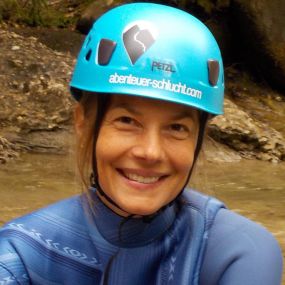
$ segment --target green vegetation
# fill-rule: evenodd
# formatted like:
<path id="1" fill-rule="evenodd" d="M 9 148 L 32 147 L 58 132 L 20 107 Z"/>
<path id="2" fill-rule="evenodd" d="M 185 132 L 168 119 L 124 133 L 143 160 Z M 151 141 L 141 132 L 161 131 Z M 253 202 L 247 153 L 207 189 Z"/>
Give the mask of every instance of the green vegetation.
<path id="1" fill-rule="evenodd" d="M 78 13 L 94 0 L 55 1 L 41 0 L 0 0 L 0 22 L 12 23 L 16 23 L 22 25 L 34 26 L 57 27 L 66 27 L 74 24 L 80 14 Z M 56 4 L 51 4 L 54 2 Z"/>
<path id="2" fill-rule="evenodd" d="M 27 16 L 26 20 L 31 22 L 29 24 L 34 26 L 44 24 L 44 13 L 47 9 L 47 1 L 45 0 L 31 0 L 25 2 L 23 7 L 26 11 L 27 12 Z"/>
<path id="3" fill-rule="evenodd" d="M 71 26 L 75 23 L 82 12 L 89 5 L 96 0 L 0 0 L 0 22 L 15 23 L 22 25 L 53 27 L 64 27 Z M 217 10 L 219 10 L 229 6 L 230 0 L 176 0 L 177 4 L 180 8 L 185 9 L 193 6 L 198 8 L 208 15 Z M 131 2 L 131 0 L 114 0 L 112 2 Z M 160 1 L 166 4 L 170 4 L 174 1 L 168 0 L 164 0 Z M 101 0 L 102 4 L 106 4 L 111 0 Z"/>
<path id="4" fill-rule="evenodd" d="M 20 12 L 19 5 L 17 0 L 2 0 L 0 3 L 0 21 L 3 21 L 14 20 L 19 16 Z"/>

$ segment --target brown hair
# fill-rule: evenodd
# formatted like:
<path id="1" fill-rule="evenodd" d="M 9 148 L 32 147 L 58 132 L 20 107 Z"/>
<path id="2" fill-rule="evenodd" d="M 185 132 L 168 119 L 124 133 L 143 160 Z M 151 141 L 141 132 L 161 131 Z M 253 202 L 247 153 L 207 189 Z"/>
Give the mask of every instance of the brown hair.
<path id="1" fill-rule="evenodd" d="M 94 170 L 94 164 L 95 156 L 94 151 L 101 123 L 106 112 L 109 104 L 110 98 L 110 94 L 99 94 L 92 92 L 83 91 L 80 95 L 79 106 L 77 107 L 82 108 L 84 122 L 82 128 L 81 127 L 82 133 L 78 136 L 77 145 L 77 166 L 79 175 L 82 185 L 84 192 L 90 187 L 90 176 Z"/>

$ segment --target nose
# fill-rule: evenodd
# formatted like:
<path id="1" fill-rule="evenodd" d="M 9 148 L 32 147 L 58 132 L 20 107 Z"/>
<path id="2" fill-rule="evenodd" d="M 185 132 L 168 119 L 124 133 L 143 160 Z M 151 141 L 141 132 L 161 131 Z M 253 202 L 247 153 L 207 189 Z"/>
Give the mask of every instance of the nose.
<path id="1" fill-rule="evenodd" d="M 144 161 L 147 163 L 155 163 L 159 162 L 163 160 L 165 156 L 165 153 L 163 144 L 163 140 L 159 131 L 155 129 L 151 129 L 153 130 L 145 130 L 137 139 L 137 143 L 133 146 L 132 151 L 132 155 L 136 158 Z"/>

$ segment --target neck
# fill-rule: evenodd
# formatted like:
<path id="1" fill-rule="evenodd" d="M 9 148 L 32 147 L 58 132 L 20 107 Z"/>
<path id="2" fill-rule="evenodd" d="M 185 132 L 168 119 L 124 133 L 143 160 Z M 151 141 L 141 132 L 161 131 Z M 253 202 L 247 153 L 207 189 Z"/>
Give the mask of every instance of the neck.
<path id="1" fill-rule="evenodd" d="M 158 238 L 170 228 L 175 219 L 178 208 L 179 210 L 178 204 L 175 203 L 161 211 L 149 219 L 144 216 L 143 217 L 131 215 L 123 216 L 114 211 L 105 203 L 104 203 L 102 198 L 96 189 L 92 188 L 91 187 L 90 192 L 93 202 L 94 222 L 95 222 L 100 233 L 111 243 L 117 246 L 124 247 L 135 247 L 147 244 Z"/>

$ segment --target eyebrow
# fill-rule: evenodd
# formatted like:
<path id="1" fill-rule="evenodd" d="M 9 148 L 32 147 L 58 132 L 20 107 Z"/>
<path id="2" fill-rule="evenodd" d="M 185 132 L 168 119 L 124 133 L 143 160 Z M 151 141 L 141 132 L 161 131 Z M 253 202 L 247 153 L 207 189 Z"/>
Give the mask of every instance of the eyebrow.
<path id="1" fill-rule="evenodd" d="M 119 102 L 121 103 L 116 103 L 111 107 L 116 108 L 121 108 L 126 110 L 131 113 L 138 115 L 142 115 L 142 113 L 140 112 L 132 106 L 126 102 Z"/>
<path id="2" fill-rule="evenodd" d="M 186 110 L 182 111 L 184 112 L 179 113 L 172 118 L 174 120 L 179 120 L 187 118 L 192 118 L 190 119 L 194 120 L 196 119 L 195 112 L 190 111 Z"/>
<path id="3" fill-rule="evenodd" d="M 195 116 L 196 114 L 195 109 L 194 111 L 184 110 L 183 111 L 176 114 L 172 117 L 170 118 L 173 120 L 178 120 L 190 118 L 190 120 L 191 118 L 194 122 L 197 117 Z M 120 103 L 116 103 L 111 107 L 116 108 L 120 108 L 124 109 L 133 114 L 138 115 L 144 115 L 127 102 L 118 102 Z"/>

